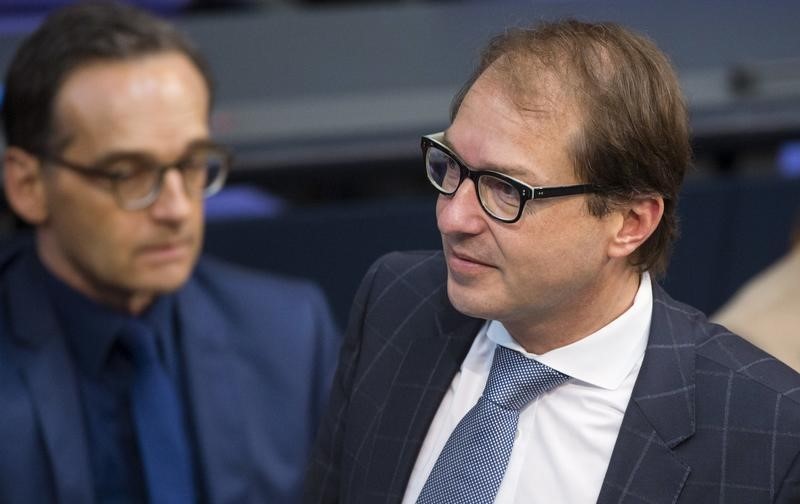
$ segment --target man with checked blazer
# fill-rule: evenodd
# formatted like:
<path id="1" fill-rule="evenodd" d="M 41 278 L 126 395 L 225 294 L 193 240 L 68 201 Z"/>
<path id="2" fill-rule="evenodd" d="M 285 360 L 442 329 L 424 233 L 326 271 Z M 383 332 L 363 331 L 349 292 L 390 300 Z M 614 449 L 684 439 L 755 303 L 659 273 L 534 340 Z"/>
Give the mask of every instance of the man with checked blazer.
<path id="1" fill-rule="evenodd" d="M 564 21 L 508 31 L 490 42 L 477 69 L 454 101 L 451 125 L 442 133 L 422 137 L 427 176 L 440 194 L 435 211 L 444 251 L 391 254 L 379 260 L 367 273 L 355 300 L 331 402 L 306 484 L 306 502 L 333 503 L 497 502 L 508 503 L 800 503 L 800 377 L 789 368 L 720 326 L 709 323 L 703 314 L 670 298 L 654 281 L 664 272 L 676 228 L 676 199 L 691 155 L 686 110 L 674 70 L 651 41 L 617 25 Z M 515 419 L 481 423 L 483 411 L 498 411 L 490 384 L 506 382 L 497 355 L 514 355 L 561 379 L 509 417 Z M 506 441 L 511 450 L 497 455 Z"/>

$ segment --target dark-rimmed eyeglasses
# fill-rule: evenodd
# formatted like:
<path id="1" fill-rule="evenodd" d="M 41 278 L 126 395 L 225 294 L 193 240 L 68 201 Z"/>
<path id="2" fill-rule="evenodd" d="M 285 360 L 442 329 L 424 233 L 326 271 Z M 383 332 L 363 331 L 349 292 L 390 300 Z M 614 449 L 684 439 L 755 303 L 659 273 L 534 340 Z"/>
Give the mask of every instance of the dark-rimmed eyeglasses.
<path id="1" fill-rule="evenodd" d="M 166 172 L 174 168 L 181 173 L 186 194 L 191 197 L 203 196 L 208 197 L 218 192 L 224 185 L 231 163 L 231 156 L 227 148 L 206 140 L 192 143 L 178 160 L 169 164 L 161 164 L 152 156 L 142 153 L 127 153 L 113 154 L 92 165 L 84 165 L 67 160 L 58 155 L 50 154 L 40 155 L 44 161 L 69 169 L 85 177 L 107 182 L 120 207 L 127 210 L 139 210 L 149 206 L 159 197 Z"/>
<path id="2" fill-rule="evenodd" d="M 447 146 L 443 143 L 444 133 L 441 132 L 421 137 L 421 145 L 428 178 L 437 191 L 446 196 L 453 196 L 465 178 L 469 178 L 474 182 L 479 203 L 485 212 L 494 219 L 507 223 L 513 223 L 521 218 L 526 202 L 530 200 L 600 192 L 599 188 L 591 184 L 548 187 L 533 187 L 511 177 L 497 172 L 471 169 Z"/>

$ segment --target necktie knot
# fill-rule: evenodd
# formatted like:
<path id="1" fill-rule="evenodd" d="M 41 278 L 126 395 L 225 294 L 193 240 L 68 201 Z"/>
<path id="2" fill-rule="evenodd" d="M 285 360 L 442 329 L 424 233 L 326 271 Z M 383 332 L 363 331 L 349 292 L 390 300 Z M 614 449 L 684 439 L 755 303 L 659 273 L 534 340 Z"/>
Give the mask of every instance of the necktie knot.
<path id="1" fill-rule="evenodd" d="M 159 361 L 158 352 L 155 334 L 146 324 L 137 320 L 132 320 L 127 322 L 119 332 L 119 341 L 123 348 L 129 352 L 135 367 L 138 370 L 154 365 L 158 365 Z"/>
<path id="2" fill-rule="evenodd" d="M 533 359 L 529 359 L 517 351 L 498 345 L 495 350 L 493 362 L 484 392 L 484 396 L 499 406 L 507 409 L 519 411 L 539 395 L 552 389 L 568 380 L 569 376 L 559 372 Z"/>

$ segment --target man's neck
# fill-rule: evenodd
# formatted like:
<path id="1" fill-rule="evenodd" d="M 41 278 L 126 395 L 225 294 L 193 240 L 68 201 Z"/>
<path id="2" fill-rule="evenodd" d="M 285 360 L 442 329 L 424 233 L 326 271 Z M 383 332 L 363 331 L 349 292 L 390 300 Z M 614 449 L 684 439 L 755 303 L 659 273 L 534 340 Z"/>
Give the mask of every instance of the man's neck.
<path id="1" fill-rule="evenodd" d="M 637 270 L 627 267 L 624 274 L 615 276 L 612 280 L 601 284 L 598 288 L 588 289 L 580 295 L 545 315 L 539 314 L 534 320 L 528 319 L 516 321 L 501 321 L 512 336 L 526 351 L 539 355 L 575 342 L 592 334 L 616 319 L 632 306 L 639 287 L 641 273 Z"/>
<path id="2" fill-rule="evenodd" d="M 110 287 L 104 287 L 92 283 L 86 280 L 85 275 L 80 274 L 61 257 L 47 253 L 48 248 L 42 246 L 40 235 L 37 240 L 36 252 L 40 260 L 47 271 L 69 287 L 84 296 L 99 304 L 109 307 L 117 311 L 131 315 L 136 316 L 145 311 L 155 300 L 156 294 L 151 292 L 143 293 L 132 293 Z"/>

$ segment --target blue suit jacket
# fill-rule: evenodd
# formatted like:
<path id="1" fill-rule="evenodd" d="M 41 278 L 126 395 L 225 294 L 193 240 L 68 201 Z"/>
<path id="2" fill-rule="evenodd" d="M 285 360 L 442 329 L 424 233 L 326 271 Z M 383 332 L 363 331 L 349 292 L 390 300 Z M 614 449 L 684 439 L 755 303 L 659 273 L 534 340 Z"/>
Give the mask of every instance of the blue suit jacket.
<path id="1" fill-rule="evenodd" d="M 326 304 L 318 289 L 308 284 L 256 274 L 204 258 L 189 281 L 176 295 L 189 403 L 188 410 L 197 441 L 203 492 L 210 503 L 295 502 L 298 497 L 310 448 L 327 397 L 339 340 Z M 92 503 L 93 485 L 75 370 L 43 286 L 30 281 L 32 250 L 26 246 L 4 251 L 0 263 L 0 491 L 1 503 Z"/>
<path id="2" fill-rule="evenodd" d="M 645 357 L 619 432 L 599 497 L 598 503 L 680 503 L 800 503 L 800 375 L 720 326 L 710 324 L 701 313 L 668 297 L 655 285 L 651 330 Z M 427 429 L 483 321 L 460 315 L 446 299 L 446 270 L 441 253 L 392 254 L 378 261 L 366 275 L 355 300 L 328 411 L 321 429 L 306 488 L 307 503 L 400 503 Z M 581 474 L 575 474 L 575 484 L 580 484 Z"/>

